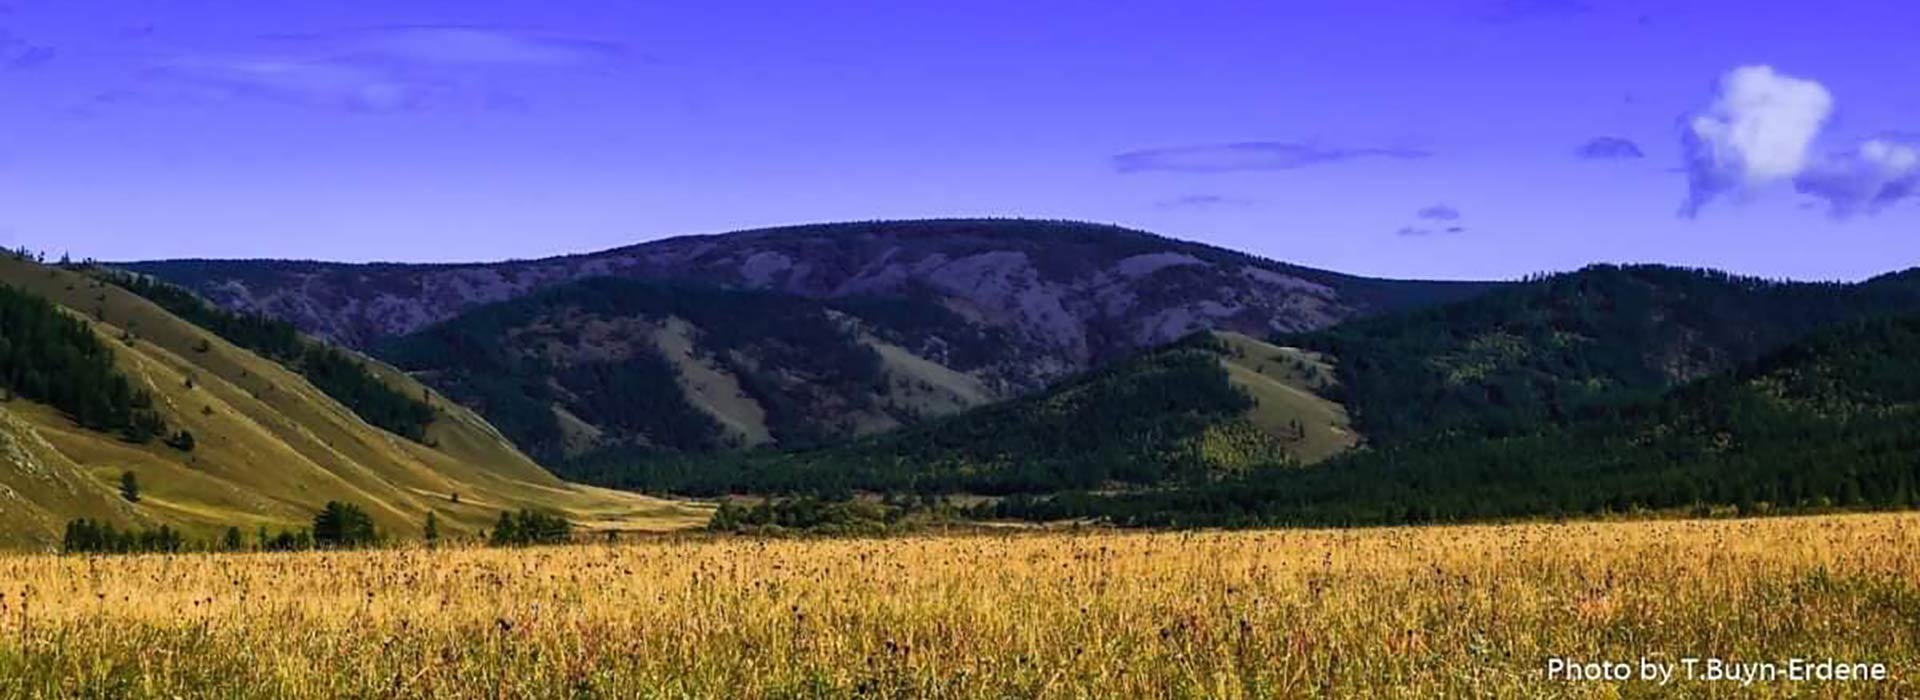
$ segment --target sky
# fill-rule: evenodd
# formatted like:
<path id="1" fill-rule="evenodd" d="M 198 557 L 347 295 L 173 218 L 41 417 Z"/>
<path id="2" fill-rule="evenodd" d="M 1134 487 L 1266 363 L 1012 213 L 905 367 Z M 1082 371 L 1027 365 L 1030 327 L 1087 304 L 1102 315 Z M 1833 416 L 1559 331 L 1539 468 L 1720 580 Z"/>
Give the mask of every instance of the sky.
<path id="1" fill-rule="evenodd" d="M 1074 219 L 1119 224 L 1317 267 L 1373 276 L 1493 279 L 1604 262 L 1662 262 L 1797 279 L 1856 279 L 1920 264 L 1920 6 L 1910 2 L 1634 2 L 1626 0 L 1294 1 L 649 2 L 644 0 L 336 2 L 301 0 L 0 0 L 0 245 L 110 260 L 259 257 L 369 261 L 478 261 L 584 252 L 677 235 L 820 221 L 976 216 Z"/>

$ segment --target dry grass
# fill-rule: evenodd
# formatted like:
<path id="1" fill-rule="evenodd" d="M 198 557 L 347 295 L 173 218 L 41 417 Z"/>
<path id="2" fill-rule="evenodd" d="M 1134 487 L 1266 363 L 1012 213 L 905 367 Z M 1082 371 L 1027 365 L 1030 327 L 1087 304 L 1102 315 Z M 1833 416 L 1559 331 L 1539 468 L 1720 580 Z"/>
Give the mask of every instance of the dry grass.
<path id="1" fill-rule="evenodd" d="M 328 554 L 155 556 L 99 559 L 16 556 L 0 560 L 0 697 L 364 698 L 387 697 L 960 697 L 967 698 L 1394 697 L 1913 696 L 1920 601 L 1920 515 L 1883 515 L 1752 521 L 1670 522 L 1336 531 L 972 535 L 849 541 L 776 541 L 690 538 L 519 551 L 457 549 Z M 1541 677 L 1547 655 L 1634 659 L 1644 654 L 1702 654 L 1753 660 L 1827 656 L 1888 663 L 1897 679 L 1882 684 L 1622 685 L 1551 683 Z"/>
<path id="2" fill-rule="evenodd" d="M 1334 370 L 1324 356 L 1295 348 L 1283 348 L 1237 333 L 1216 332 L 1235 353 L 1223 359 L 1222 364 L 1234 384 L 1247 391 L 1258 403 L 1247 417 L 1259 428 L 1273 435 L 1291 435 L 1295 425 L 1304 432 L 1297 438 L 1287 438 L 1289 452 L 1305 464 L 1317 463 L 1351 449 L 1359 440 L 1344 406 L 1321 396 L 1318 392 L 1333 379 Z"/>
<path id="3" fill-rule="evenodd" d="M 170 427 L 192 430 L 199 446 L 184 454 L 156 442 L 130 446 L 115 435 L 83 430 L 52 408 L 22 400 L 0 403 L 0 547 L 47 549 L 57 545 L 67 519 L 98 518 L 122 527 L 175 527 L 198 539 L 217 539 L 228 527 L 281 529 L 304 526 L 328 500 L 359 503 L 392 536 L 417 538 L 428 511 L 435 512 L 444 532 L 469 534 L 491 526 L 500 511 L 531 507 L 557 511 L 592 527 L 625 530 L 665 530 L 699 526 L 711 515 L 709 506 L 565 484 L 521 453 L 477 415 L 435 394 L 433 400 L 440 413 L 428 431 L 431 448 L 374 428 L 287 368 L 230 344 L 131 293 L 75 273 L 0 257 L 0 283 L 44 296 L 90 322 L 96 333 L 113 351 L 120 370 L 152 395 Z M 426 387 L 385 365 L 370 361 L 368 366 L 402 394 L 431 395 Z M 120 501 L 115 486 L 124 471 L 136 472 L 146 497 L 137 505 Z M 130 330 L 135 340 L 130 346 L 121 339 Z"/>

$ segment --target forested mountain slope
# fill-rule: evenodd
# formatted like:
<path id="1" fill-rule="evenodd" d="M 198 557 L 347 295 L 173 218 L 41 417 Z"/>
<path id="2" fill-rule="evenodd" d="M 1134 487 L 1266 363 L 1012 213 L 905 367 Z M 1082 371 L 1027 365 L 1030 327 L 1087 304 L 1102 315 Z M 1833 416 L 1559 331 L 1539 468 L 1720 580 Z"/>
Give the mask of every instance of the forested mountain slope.
<path id="1" fill-rule="evenodd" d="M 1912 507 L 1920 504 L 1920 356 L 1920 314 L 1848 322 L 1814 334 L 1741 369 L 1696 380 L 1659 397 L 1591 410 L 1558 423 L 1537 423 L 1503 436 L 1454 435 L 1358 452 L 1305 469 L 1268 469 L 1216 485 L 1141 496 L 1068 496 L 1045 502 L 1010 504 L 1007 513 L 1041 518 L 1103 516 L 1138 524 L 1377 524 L 1626 512 L 1642 509 L 1753 513 L 1835 507 Z"/>
<path id="2" fill-rule="evenodd" d="M 600 451 L 691 453 L 760 447 L 792 450 L 823 445 L 980 405 L 1012 393 L 1014 387 L 992 372 L 1006 343 L 1005 332 L 969 321 L 935 303 L 912 299 L 855 298 L 825 301 L 787 294 L 613 278 L 591 278 L 467 312 L 456 319 L 378 345 L 374 352 L 482 413 L 529 453 L 548 462 L 589 457 Z M 917 355 L 911 348 L 933 348 L 938 361 Z"/>
<path id="3" fill-rule="evenodd" d="M 234 525 L 245 530 L 304 526 L 329 499 L 358 502 L 394 537 L 417 537 L 426 513 L 432 509 L 451 533 L 472 532 L 489 525 L 502 509 L 532 507 L 558 510 L 591 527 L 648 528 L 680 526 L 700 521 L 702 508 L 563 483 L 520 453 L 479 417 L 382 364 L 355 359 L 399 395 L 425 398 L 435 414 L 415 440 L 375 427 L 287 366 L 255 354 L 112 283 L 83 273 L 10 258 L 0 260 L 0 284 L 12 299 L 46 299 L 83 335 L 67 335 L 60 345 L 85 355 L 89 346 L 105 350 L 106 375 L 127 383 L 127 398 L 106 400 L 152 414 L 149 428 L 137 428 L 138 420 L 98 420 L 99 411 L 35 391 L 21 374 L 7 374 L 0 419 L 0 544 L 37 547 L 57 541 L 67 518 L 92 517 L 123 527 L 168 525 L 207 539 Z M 80 372 L 98 372 L 96 365 L 65 367 L 41 364 L 48 386 L 74 387 Z M 136 473 L 143 494 L 137 504 L 118 497 L 118 482 L 125 472 Z M 0 333 L 7 346 L 22 336 L 23 326 L 9 323 Z"/>
<path id="4" fill-rule="evenodd" d="M 1899 273 L 1853 284 L 1780 282 L 1675 267 L 1602 265 L 1521 283 L 1462 302 L 1362 320 L 1311 333 L 1283 335 L 1277 341 L 1325 353 L 1333 359 L 1339 381 L 1329 396 L 1352 408 L 1357 425 L 1375 444 L 1388 445 L 1439 434 L 1509 435 L 1543 421 L 1561 421 L 1591 406 L 1653 395 L 1684 382 L 1739 367 L 1829 324 L 1878 315 L 1920 312 L 1920 272 Z"/>
<path id="5" fill-rule="evenodd" d="M 1322 459 L 1354 442 L 1343 409 L 1311 392 L 1332 377 L 1317 356 L 1235 335 L 1197 334 L 1176 343 L 1070 379 L 1044 391 L 832 447 L 798 452 L 756 452 L 727 455 L 608 454 L 563 465 L 563 474 L 592 483 L 673 493 L 837 493 L 857 490 L 941 493 L 1045 493 L 1061 489 L 1133 488 L 1214 480 L 1266 464 L 1297 464 Z"/>

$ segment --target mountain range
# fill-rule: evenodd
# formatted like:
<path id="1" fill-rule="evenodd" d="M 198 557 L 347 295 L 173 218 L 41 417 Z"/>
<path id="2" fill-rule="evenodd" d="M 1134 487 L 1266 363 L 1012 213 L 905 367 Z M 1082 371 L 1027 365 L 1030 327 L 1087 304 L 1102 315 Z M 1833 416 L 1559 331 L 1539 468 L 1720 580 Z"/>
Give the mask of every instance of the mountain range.
<path id="1" fill-rule="evenodd" d="M 1538 436 L 1605 433 L 1605 427 L 1574 428 L 1626 407 L 1663 401 L 1693 385 L 1743 373 L 1796 343 L 1851 323 L 1920 314 L 1920 272 L 1895 273 L 1857 283 L 1787 283 L 1677 267 L 1596 265 L 1574 272 L 1537 277 L 1458 302 L 1359 319 L 1317 331 L 1276 334 L 1264 341 L 1229 332 L 1202 332 L 1011 400 L 823 449 L 738 455 L 608 454 L 562 466 L 563 473 L 593 483 L 671 493 L 904 491 L 1042 496 L 1066 491 L 1120 492 L 1266 479 L 1276 474 L 1371 474 L 1380 484 L 1394 484 L 1392 466 L 1419 462 L 1452 479 L 1485 466 L 1459 456 L 1489 444 L 1536 439 L 1531 459 L 1546 465 L 1554 443 Z M 1342 489 L 1363 491 L 1356 482 L 1335 479 Z M 1334 502 L 1346 495 L 1329 489 L 1322 497 Z"/>
<path id="2" fill-rule="evenodd" d="M 1416 282 L 1370 279 L 1285 264 L 1219 248 L 1113 226 L 1061 221 L 997 220 L 920 220 L 810 225 L 668 239 L 600 252 L 530 261 L 451 265 L 347 264 L 318 262 L 181 260 L 118 265 L 182 285 L 226 307 L 288 320 L 305 333 L 352 347 L 366 348 L 380 339 L 411 333 L 474 308 L 587 277 L 621 277 L 770 291 L 816 299 L 922 296 L 984 324 L 1007 329 L 1057 376 L 1133 349 L 1167 342 L 1198 329 L 1215 328 L 1257 335 L 1322 327 L 1357 316 L 1464 298 L 1492 285 L 1472 282 Z"/>
<path id="3" fill-rule="evenodd" d="M 312 262 L 187 260 L 118 265 L 181 285 L 228 309 L 279 318 L 310 334 L 371 352 L 475 407 L 535 455 L 550 462 L 638 446 L 689 452 L 762 445 L 793 449 L 827 444 L 1030 393 L 1060 379 L 1206 329 L 1256 336 L 1321 328 L 1350 319 L 1464 299 L 1498 286 L 1493 283 L 1378 280 L 1316 270 L 1118 227 L 1069 222 L 1009 220 L 935 220 L 814 225 L 670 239 L 586 255 L 474 265 L 354 265 Z"/>
<path id="4" fill-rule="evenodd" d="M 454 533 L 480 531 L 503 509 L 556 511 L 591 529 L 662 529 L 701 523 L 709 507 L 631 493 L 689 496 L 887 493 L 984 497 L 976 513 L 1025 518 L 1099 517 L 1140 524 L 1398 523 L 1677 508 L 1788 509 L 1901 505 L 1920 495 L 1910 437 L 1912 319 L 1920 317 L 1920 270 L 1853 283 L 1786 282 L 1659 265 L 1602 266 L 1502 283 L 1375 280 L 1304 268 L 1121 228 L 1068 222 L 947 220 L 817 225 L 665 240 L 591 255 L 489 264 L 418 265 L 208 260 L 48 266 L 14 255 L 0 269 L 0 531 L 6 544 L 44 547 L 68 518 L 191 531 L 293 527 L 329 500 L 363 503 L 382 529 L 406 535 L 432 512 Z M 137 501 L 117 491 L 129 472 L 145 487 Z"/>

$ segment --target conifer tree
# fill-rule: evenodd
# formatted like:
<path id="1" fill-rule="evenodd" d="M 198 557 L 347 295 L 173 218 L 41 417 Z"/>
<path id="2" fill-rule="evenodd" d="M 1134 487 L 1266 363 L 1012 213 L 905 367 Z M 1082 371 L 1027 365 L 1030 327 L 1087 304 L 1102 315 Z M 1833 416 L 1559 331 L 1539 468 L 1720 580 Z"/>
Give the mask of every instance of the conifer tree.
<path id="1" fill-rule="evenodd" d="M 120 485 L 120 495 L 129 502 L 138 503 L 141 499 L 140 487 L 136 475 L 131 471 L 127 471 L 122 474 Z"/>

